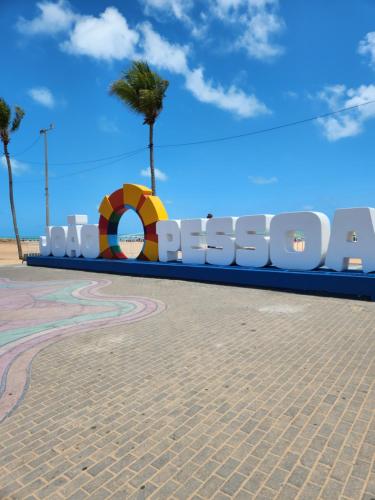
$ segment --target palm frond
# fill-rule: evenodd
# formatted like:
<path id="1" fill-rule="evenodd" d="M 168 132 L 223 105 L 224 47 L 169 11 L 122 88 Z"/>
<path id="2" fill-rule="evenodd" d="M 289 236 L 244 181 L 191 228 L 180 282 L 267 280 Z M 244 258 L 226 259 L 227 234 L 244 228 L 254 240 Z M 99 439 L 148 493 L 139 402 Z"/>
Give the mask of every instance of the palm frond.
<path id="1" fill-rule="evenodd" d="M 153 123 L 161 111 L 162 107 L 163 95 L 156 90 L 145 89 L 140 91 L 140 108 L 144 114 L 146 123 Z"/>
<path id="2" fill-rule="evenodd" d="M 169 82 L 163 79 L 156 73 L 151 70 L 147 62 L 143 61 L 134 61 L 129 69 L 122 74 L 122 78 L 114 82 L 110 89 L 110 93 L 121 99 L 131 110 L 144 115 L 144 123 L 150 124 L 155 122 L 162 109 L 163 101 Z"/>
<path id="3" fill-rule="evenodd" d="M 20 107 L 19 106 L 15 106 L 15 114 L 12 123 L 11 128 L 11 132 L 13 132 L 17 131 L 23 118 L 25 114 L 24 110 Z"/>
<path id="4" fill-rule="evenodd" d="M 3 131 L 7 131 L 9 127 L 10 123 L 11 113 L 11 109 L 3 98 L 0 98 L 0 130 Z"/>
<path id="5" fill-rule="evenodd" d="M 143 113 L 139 108 L 139 96 L 136 90 L 130 85 L 125 81 L 120 79 L 116 81 L 111 85 L 110 90 L 110 94 L 114 95 L 122 101 L 133 111 L 137 113 Z"/>

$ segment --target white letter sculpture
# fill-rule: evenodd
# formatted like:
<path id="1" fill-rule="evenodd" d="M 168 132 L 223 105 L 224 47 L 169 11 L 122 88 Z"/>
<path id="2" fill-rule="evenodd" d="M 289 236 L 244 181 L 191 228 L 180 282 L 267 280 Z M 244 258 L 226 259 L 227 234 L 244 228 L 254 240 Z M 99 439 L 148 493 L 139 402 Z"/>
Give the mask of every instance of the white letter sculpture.
<path id="1" fill-rule="evenodd" d="M 99 242 L 99 229 L 98 224 L 87 224 L 83 226 L 81 232 L 81 252 L 83 257 L 88 258 L 92 258 L 94 259 L 98 257 L 100 253 Z"/>
<path id="2" fill-rule="evenodd" d="M 40 236 L 39 243 L 39 250 L 41 255 L 44 256 L 49 256 L 51 253 L 51 226 L 47 226 L 45 232 L 46 230 L 46 235 L 44 236 Z"/>
<path id="3" fill-rule="evenodd" d="M 236 224 L 236 243 L 237 247 L 236 256 L 236 264 L 241 266 L 262 267 L 266 266 L 270 263 L 269 236 L 271 219 L 273 215 L 266 214 L 264 215 L 252 215 L 239 217 Z"/>
<path id="4" fill-rule="evenodd" d="M 330 223 L 328 218 L 325 214 L 318 212 L 296 212 L 294 213 L 284 213 L 274 216 L 271 221 L 270 228 L 270 256 L 273 265 L 280 268 L 294 270 L 312 270 L 322 265 L 326 255 L 330 234 Z M 299 252 L 294 250 L 294 239 L 296 231 L 303 231 L 305 242 L 305 246 L 303 251 Z"/>
<path id="5" fill-rule="evenodd" d="M 46 227 L 46 236 L 41 236 L 39 244 L 40 252 L 42 256 L 48 256 L 52 253 L 53 256 L 60 257 L 68 256 L 69 257 L 80 257 L 81 255 L 86 258 L 96 258 L 100 255 L 99 242 L 99 233 L 98 224 L 87 224 L 88 219 L 87 215 L 68 215 L 68 226 L 52 226 Z"/>
<path id="6" fill-rule="evenodd" d="M 68 228 L 66 248 L 66 253 L 68 257 L 81 257 L 81 232 L 83 224 L 87 224 L 88 220 L 87 215 L 69 215 L 67 219 L 68 221 Z"/>
<path id="7" fill-rule="evenodd" d="M 335 212 L 332 229 L 332 233 L 326 260 L 326 266 L 337 271 L 348 270 L 349 258 L 360 258 L 362 261 L 362 270 L 367 273 L 375 271 L 375 208 L 364 207 L 362 208 L 357 208 L 339 209 Z M 355 233 L 357 242 L 353 237 Z"/>
<path id="8" fill-rule="evenodd" d="M 54 257 L 64 257 L 66 254 L 66 243 L 68 228 L 67 226 L 53 226 L 51 229 L 51 251 Z"/>
<path id="9" fill-rule="evenodd" d="M 164 262 L 172 261 L 176 261 L 178 257 L 178 252 L 181 246 L 181 239 L 180 230 L 181 224 L 180 220 L 159 220 L 156 225 L 156 230 L 158 237 L 158 251 L 159 261 Z"/>
<path id="10" fill-rule="evenodd" d="M 205 234 L 207 219 L 190 219 L 181 221 L 181 237 L 182 263 L 201 264 L 205 264 L 206 258 L 206 238 Z"/>
<path id="11" fill-rule="evenodd" d="M 218 218 L 214 218 L 208 219 L 206 226 L 207 238 L 207 244 L 208 246 L 206 254 L 206 262 L 215 265 L 232 265 L 235 259 L 235 240 L 234 236 L 236 219 L 235 217 L 222 217 Z"/>

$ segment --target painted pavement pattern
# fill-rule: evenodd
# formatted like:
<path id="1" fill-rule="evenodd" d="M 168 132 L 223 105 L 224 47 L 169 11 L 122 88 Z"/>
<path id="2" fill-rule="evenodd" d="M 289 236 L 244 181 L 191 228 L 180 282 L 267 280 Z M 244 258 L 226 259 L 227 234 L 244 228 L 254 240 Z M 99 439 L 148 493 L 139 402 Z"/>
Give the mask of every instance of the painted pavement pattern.
<path id="1" fill-rule="evenodd" d="M 375 304 L 364 302 L 174 281 L 113 276 L 103 295 L 115 300 L 130 294 L 167 304 L 163 313 L 135 322 L 95 327 L 52 343 L 34 358 L 30 386 L 19 406 L 0 425 L 0 498 L 102 499 L 106 498 L 247 499 L 337 498 L 370 500 L 375 497 L 375 339 Z M 56 282 L 60 278 L 73 280 L 77 284 L 85 280 L 98 281 L 98 274 L 31 268 L 1 270 L 2 277 L 29 283 L 37 296 L 37 282 Z M 19 309 L 15 314 L 17 320 L 26 321 Z M 20 332 L 21 322 L 14 329 Z"/>
<path id="2" fill-rule="evenodd" d="M 138 320 L 163 309 L 162 303 L 139 297 L 128 297 L 122 298 L 99 295 L 100 289 L 109 285 L 110 280 L 91 281 L 55 281 L 22 283 L 0 278 L 0 423 L 17 406 L 28 385 L 31 361 L 38 352 L 53 342 L 88 329 L 101 326 L 106 327 Z"/>

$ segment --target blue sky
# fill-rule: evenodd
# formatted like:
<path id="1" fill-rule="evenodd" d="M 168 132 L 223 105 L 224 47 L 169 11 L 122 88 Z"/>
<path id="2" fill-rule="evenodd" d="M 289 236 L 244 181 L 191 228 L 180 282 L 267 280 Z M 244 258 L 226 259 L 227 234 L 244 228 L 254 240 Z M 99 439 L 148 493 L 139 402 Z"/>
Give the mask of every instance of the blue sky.
<path id="1" fill-rule="evenodd" d="M 164 108 L 155 128 L 156 165 L 158 169 L 157 192 L 165 203 L 171 218 L 203 217 L 210 211 L 216 216 L 306 210 L 322 211 L 332 216 L 335 207 L 374 206 L 375 163 L 374 158 L 375 104 L 323 120 L 251 137 L 223 142 L 186 147 L 158 148 L 163 145 L 234 135 L 273 126 L 375 99 L 375 3 L 371 0 L 322 0 L 293 2 L 284 0 L 130 0 L 55 1 L 5 0 L 0 3 L 0 38 L 2 50 L 1 95 L 9 104 L 22 106 L 27 112 L 21 128 L 12 138 L 9 148 L 14 158 L 16 204 L 21 236 L 44 234 L 43 145 L 41 138 L 30 150 L 20 154 L 38 138 L 40 129 L 54 122 L 55 128 L 49 135 L 51 221 L 55 225 L 65 224 L 68 213 L 87 213 L 91 222 L 98 222 L 97 208 L 103 196 L 130 182 L 147 184 L 148 150 L 143 150 L 133 156 L 90 163 L 77 163 L 115 156 L 147 146 L 148 132 L 140 116 L 133 114 L 108 93 L 108 87 L 135 58 L 147 59 L 153 68 L 170 81 Z M 12 234 L 5 167 L 0 164 L 0 236 Z M 138 229 L 135 219 L 125 216 L 120 232 L 132 232 Z"/>

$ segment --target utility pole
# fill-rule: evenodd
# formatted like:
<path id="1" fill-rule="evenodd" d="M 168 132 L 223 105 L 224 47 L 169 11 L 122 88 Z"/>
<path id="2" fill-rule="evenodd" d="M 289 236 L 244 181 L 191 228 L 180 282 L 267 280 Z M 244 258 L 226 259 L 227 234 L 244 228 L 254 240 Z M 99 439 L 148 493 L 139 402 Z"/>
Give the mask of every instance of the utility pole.
<path id="1" fill-rule="evenodd" d="M 54 129 L 54 124 L 50 124 L 49 128 L 43 129 L 40 130 L 40 134 L 44 134 L 44 141 L 45 163 L 45 198 L 46 218 L 46 226 L 50 226 L 49 207 L 49 199 L 48 176 L 48 148 L 47 133 Z"/>

